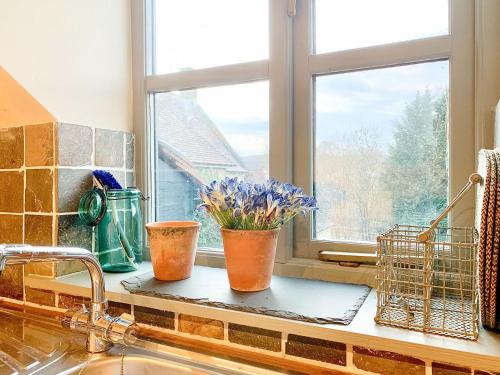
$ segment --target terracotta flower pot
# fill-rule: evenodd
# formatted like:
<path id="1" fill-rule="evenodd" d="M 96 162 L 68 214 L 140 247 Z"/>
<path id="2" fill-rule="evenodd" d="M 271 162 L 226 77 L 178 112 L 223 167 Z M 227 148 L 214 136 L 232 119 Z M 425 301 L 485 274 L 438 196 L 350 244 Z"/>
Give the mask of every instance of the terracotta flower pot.
<path id="1" fill-rule="evenodd" d="M 191 276 L 194 264 L 197 245 L 201 223 L 192 221 L 180 222 L 159 222 L 146 224 L 146 229 L 148 233 L 151 257 L 155 278 L 159 280 L 169 281 L 186 279 Z"/>
<path id="2" fill-rule="evenodd" d="M 272 230 L 237 230 L 221 229 L 226 263 L 226 267 L 230 285 L 232 289 L 240 291 L 260 291 L 269 288 L 271 281 L 275 258 L 277 241 L 280 229 Z"/>

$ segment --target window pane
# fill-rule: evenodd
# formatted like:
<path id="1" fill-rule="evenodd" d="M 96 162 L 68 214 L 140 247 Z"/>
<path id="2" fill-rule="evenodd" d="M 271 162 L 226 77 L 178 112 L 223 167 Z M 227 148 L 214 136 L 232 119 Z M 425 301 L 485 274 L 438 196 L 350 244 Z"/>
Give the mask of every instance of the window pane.
<path id="1" fill-rule="evenodd" d="M 315 77 L 315 192 L 320 210 L 315 214 L 314 227 L 315 238 L 323 240 L 366 241 L 375 241 L 376 236 L 396 223 L 405 224 L 427 225 L 447 205 L 448 189 L 447 114 L 448 100 L 448 61 L 441 61 Z"/>
<path id="2" fill-rule="evenodd" d="M 237 176 L 252 182 L 265 182 L 269 175 L 269 133 L 268 81 L 177 92 L 158 93 L 154 95 L 157 156 L 156 161 L 156 220 L 197 220 L 202 222 L 199 247 L 222 248 L 217 224 L 195 209 L 200 203 L 198 196 L 199 186 L 217 179 Z"/>
<path id="3" fill-rule="evenodd" d="M 417 39 L 448 34 L 448 0 L 315 0 L 315 53 L 321 53 L 338 51 Z"/>
<path id="4" fill-rule="evenodd" d="M 154 5 L 154 36 L 155 50 L 154 73 L 159 74 L 259 60 L 267 59 L 269 54 L 268 49 L 268 0 L 155 0 Z"/>

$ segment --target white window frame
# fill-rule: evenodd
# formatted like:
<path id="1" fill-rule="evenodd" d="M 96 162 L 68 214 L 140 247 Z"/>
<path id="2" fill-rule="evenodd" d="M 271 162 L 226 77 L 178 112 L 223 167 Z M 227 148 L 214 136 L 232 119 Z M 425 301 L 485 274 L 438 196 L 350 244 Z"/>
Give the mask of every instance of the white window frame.
<path id="1" fill-rule="evenodd" d="M 313 0 L 297 0 L 297 16 L 294 23 L 294 146 L 294 182 L 312 193 L 313 189 L 314 172 L 313 77 L 317 75 L 340 73 L 447 59 L 450 67 L 449 109 L 449 196 L 454 197 L 468 180 L 468 175 L 475 170 L 474 115 L 474 2 L 467 0 L 449 0 L 449 34 L 447 35 L 321 54 L 313 54 Z M 294 256 L 317 259 L 319 251 L 327 251 L 357 253 L 375 253 L 376 244 L 341 241 L 312 240 L 312 216 L 301 220 L 296 220 L 294 228 L 295 237 Z M 472 225 L 474 221 L 474 195 L 469 193 L 454 209 L 450 215 L 450 223 L 455 226 Z"/>
<path id="2" fill-rule="evenodd" d="M 449 137 L 450 157 L 449 185 L 450 197 L 458 192 L 475 166 L 474 156 L 482 145 L 474 143 L 475 126 L 474 121 L 474 2 L 469 0 L 450 0 L 450 35 L 323 54 L 312 55 L 312 0 L 269 0 L 269 28 L 270 32 L 269 59 L 225 66 L 152 76 L 152 35 L 146 25 L 152 21 L 150 0 L 131 1 L 132 23 L 134 126 L 136 137 L 136 173 L 138 186 L 151 198 L 145 208 L 145 222 L 154 220 L 154 127 L 149 117 L 150 93 L 234 84 L 263 80 L 269 81 L 270 176 L 283 181 L 292 181 L 312 194 L 313 166 L 312 78 L 314 74 L 343 72 L 443 59 L 450 61 L 450 133 Z M 323 250 L 353 253 L 374 253 L 374 246 L 357 243 L 311 240 L 311 218 L 297 220 L 282 229 L 277 251 L 275 273 L 293 276 L 338 281 L 370 283 L 374 267 L 347 268 L 318 260 L 318 253 Z M 454 225 L 472 224 L 474 208 L 473 197 L 468 197 L 457 206 L 451 219 Z M 201 250 L 197 252 L 197 264 L 224 268 L 223 253 Z"/>
<path id="3" fill-rule="evenodd" d="M 292 150 L 291 71 L 290 67 L 291 51 L 291 31 L 290 10 L 291 2 L 287 0 L 269 0 L 269 59 L 165 74 L 152 75 L 154 56 L 152 0 L 132 2 L 132 10 L 134 90 L 134 117 L 137 147 L 138 185 L 151 197 L 145 210 L 145 221 L 155 220 L 154 181 L 155 158 L 154 121 L 149 115 L 154 104 L 150 97 L 155 93 L 190 89 L 222 86 L 266 80 L 269 82 L 269 111 L 270 177 L 285 181 L 292 181 Z M 292 249 L 292 227 L 282 228 L 278 245 L 276 262 L 284 262 Z M 223 253 L 200 248 L 197 253 L 197 262 L 218 266 L 223 266 Z"/>

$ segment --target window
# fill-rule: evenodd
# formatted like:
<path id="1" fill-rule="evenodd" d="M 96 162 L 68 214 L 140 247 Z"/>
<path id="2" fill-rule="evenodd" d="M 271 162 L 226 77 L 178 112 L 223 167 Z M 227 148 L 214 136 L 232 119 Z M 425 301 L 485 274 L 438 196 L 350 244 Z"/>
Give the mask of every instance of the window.
<path id="1" fill-rule="evenodd" d="M 249 0 L 181 0 L 156 0 L 152 3 L 154 22 L 154 74 L 160 74 L 176 72 L 188 69 L 196 69 L 220 66 L 268 59 L 269 55 L 268 0 L 252 0 L 250 5 Z"/>
<path id="2" fill-rule="evenodd" d="M 463 87 L 471 88 L 473 50 L 468 33 L 472 33 L 472 4 L 445 0 L 388 0 L 366 1 L 317 0 L 298 2 L 299 9 L 294 24 L 294 84 L 296 88 L 294 104 L 294 181 L 315 193 L 320 209 L 312 218 L 295 221 L 294 257 L 317 258 L 319 251 L 374 252 L 376 236 L 396 223 L 426 225 L 446 207 L 449 197 L 455 195 L 467 181 L 467 173 L 474 170 L 473 115 L 470 107 L 474 96 L 463 91 Z M 447 217 L 448 225 L 472 224 L 473 196 Z"/>
<path id="3" fill-rule="evenodd" d="M 200 248 L 222 249 L 222 243 L 216 223 L 209 217 L 195 209 L 201 203 L 198 197 L 199 186 L 224 177 L 238 177 L 253 182 L 265 182 L 269 177 L 269 163 L 268 82 L 259 82 L 154 94 L 154 115 L 156 147 L 156 216 L 158 220 L 197 220 L 202 222 L 199 243 Z"/>
<path id="4" fill-rule="evenodd" d="M 315 121 L 314 188 L 320 210 L 314 216 L 313 238 L 319 240 L 334 240 L 358 242 L 373 242 L 376 236 L 396 223 L 410 223 L 416 225 L 426 225 L 446 207 L 448 195 L 448 128 L 447 123 L 448 101 L 448 61 L 438 61 L 392 67 L 316 76 L 314 80 L 315 110 L 314 115 Z"/>
<path id="5" fill-rule="evenodd" d="M 317 259 L 320 251 L 374 252 L 377 235 L 394 224 L 427 224 L 461 188 L 474 168 L 473 87 L 473 26 L 474 8 L 472 3 L 446 0 L 212 0 L 145 0 L 142 7 L 136 6 L 144 21 L 144 37 L 138 43 L 145 58 L 145 74 L 140 91 L 147 93 L 144 107 L 148 121 L 143 129 L 145 169 L 142 180 L 152 198 L 148 220 L 174 220 L 197 219 L 203 222 L 200 246 L 212 252 L 199 255 L 217 259 L 221 243 L 215 224 L 195 210 L 199 185 L 224 176 L 239 176 L 250 181 L 262 181 L 270 177 L 293 182 L 317 197 L 320 209 L 312 217 L 296 219 L 294 225 L 282 231 L 276 262 L 287 264 L 305 258 Z M 447 224 L 460 226 L 472 223 L 473 199 L 459 202 Z"/>
<path id="6" fill-rule="evenodd" d="M 198 197 L 199 186 L 217 179 L 237 176 L 251 182 L 264 182 L 281 167 L 270 166 L 271 137 L 276 137 L 278 126 L 270 127 L 270 92 L 276 88 L 270 84 L 270 40 L 269 23 L 271 7 L 269 0 L 214 0 L 153 0 L 145 2 L 147 67 L 144 87 L 148 93 L 149 137 L 148 154 L 152 203 L 149 214 L 152 220 L 197 220 L 202 222 L 199 247 L 208 251 L 221 251 L 222 243 L 216 223 L 196 207 L 201 203 Z"/>
<path id="7" fill-rule="evenodd" d="M 448 34 L 448 0 L 378 0 L 374 1 L 360 0 L 316 0 L 314 4 L 314 41 L 315 53 L 333 52 L 425 38 Z"/>

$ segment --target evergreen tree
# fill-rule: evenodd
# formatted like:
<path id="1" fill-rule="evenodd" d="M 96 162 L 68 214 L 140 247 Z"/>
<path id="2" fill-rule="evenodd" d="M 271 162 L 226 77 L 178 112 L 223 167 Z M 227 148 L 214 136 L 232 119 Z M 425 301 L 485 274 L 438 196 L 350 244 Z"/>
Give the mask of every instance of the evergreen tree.
<path id="1" fill-rule="evenodd" d="M 412 102 L 407 104 L 403 117 L 397 122 L 393 143 L 389 148 L 386 172 L 383 177 L 385 186 L 391 195 L 394 220 L 402 224 L 429 225 L 429 221 L 437 216 L 447 203 L 447 183 L 448 179 L 447 168 L 447 94 L 443 95 L 433 103 L 431 92 L 427 90 L 423 93 L 418 92 Z"/>

